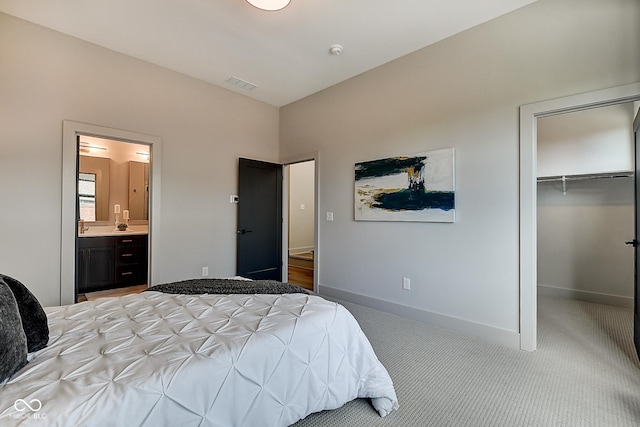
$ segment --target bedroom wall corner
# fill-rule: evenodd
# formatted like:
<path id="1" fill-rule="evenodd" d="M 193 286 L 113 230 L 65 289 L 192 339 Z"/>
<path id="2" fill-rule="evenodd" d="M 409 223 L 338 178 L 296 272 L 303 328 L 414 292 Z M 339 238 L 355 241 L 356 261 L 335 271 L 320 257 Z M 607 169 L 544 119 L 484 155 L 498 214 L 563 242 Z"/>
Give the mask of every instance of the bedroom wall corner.
<path id="1" fill-rule="evenodd" d="M 318 238 L 323 251 L 319 274 L 324 286 L 344 292 L 343 296 L 368 295 L 366 302 L 385 301 L 390 306 L 408 307 L 495 328 L 517 336 L 520 331 L 519 186 L 519 109 L 521 105 L 640 81 L 640 53 L 638 49 L 640 4 L 633 0 L 614 0 L 603 3 L 597 0 L 541 0 L 281 108 L 280 147 L 282 157 L 315 150 L 323 152 L 319 183 L 321 215 L 328 211 L 334 212 L 334 222 L 323 221 Z M 452 224 L 438 223 L 362 222 L 354 220 L 354 163 L 451 147 L 455 148 L 456 222 Z M 402 290 L 402 277 L 411 278 L 411 291 Z"/>
<path id="2" fill-rule="evenodd" d="M 332 298 L 341 301 L 346 301 L 372 308 L 403 317 L 425 323 L 485 340 L 485 341 L 515 349 L 520 349 L 520 333 L 507 330 L 484 324 L 450 316 L 435 312 L 395 303 L 360 294 L 350 292 L 320 284 L 319 293 L 324 297 Z"/>
<path id="3" fill-rule="evenodd" d="M 62 162 L 62 125 L 66 120 L 157 136 L 162 139 L 162 187 L 161 224 L 157 224 L 164 244 L 153 253 L 154 282 L 158 283 L 200 277 L 203 266 L 209 266 L 210 276 L 231 276 L 235 274 L 236 207 L 229 202 L 229 195 L 237 193 L 237 157 L 254 157 L 272 161 L 279 160 L 279 112 L 277 108 L 225 89 L 83 41 L 5 14 L 0 13 L 0 47 L 2 67 L 0 110 L 0 181 L 11 185 L 0 185 L 0 198 L 6 208 L 0 211 L 0 221 L 11 226 L 4 228 L 0 240 L 0 271 L 22 280 L 45 306 L 60 304 L 60 289 Z"/>

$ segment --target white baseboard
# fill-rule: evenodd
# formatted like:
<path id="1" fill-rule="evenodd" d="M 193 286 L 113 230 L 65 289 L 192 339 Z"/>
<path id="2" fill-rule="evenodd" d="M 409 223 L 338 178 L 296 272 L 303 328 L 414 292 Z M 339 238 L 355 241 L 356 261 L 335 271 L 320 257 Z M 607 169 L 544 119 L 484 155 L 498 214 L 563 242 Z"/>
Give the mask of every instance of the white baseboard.
<path id="1" fill-rule="evenodd" d="M 320 295 L 347 301 L 421 322 L 426 323 L 465 334 L 475 336 L 492 343 L 506 346 L 511 348 L 520 349 L 520 333 L 511 331 L 475 322 L 434 312 L 423 310 L 346 291 L 320 284 L 317 291 Z"/>
<path id="2" fill-rule="evenodd" d="M 290 255 L 294 255 L 309 252 L 314 251 L 315 248 L 312 246 L 306 246 L 308 247 L 289 248 L 288 250 L 288 254 Z"/>
<path id="3" fill-rule="evenodd" d="M 558 298 L 573 299 L 628 308 L 634 308 L 634 298 L 616 295 L 579 290 L 559 287 L 548 285 L 544 285 L 538 284 L 538 295 L 543 296 Z"/>

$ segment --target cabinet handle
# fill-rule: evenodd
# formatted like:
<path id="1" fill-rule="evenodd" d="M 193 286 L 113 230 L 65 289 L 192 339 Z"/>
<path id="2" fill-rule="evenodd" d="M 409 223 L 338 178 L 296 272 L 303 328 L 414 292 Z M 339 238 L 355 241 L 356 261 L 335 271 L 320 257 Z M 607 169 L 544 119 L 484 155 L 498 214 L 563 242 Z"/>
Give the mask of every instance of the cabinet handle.
<path id="1" fill-rule="evenodd" d="M 128 240 L 123 240 L 120 242 L 125 243 L 130 243 L 134 241 L 130 239 L 126 239 Z"/>
<path id="2" fill-rule="evenodd" d="M 123 276 L 131 275 L 134 273 L 132 272 L 124 272 L 120 274 Z"/>
<path id="3" fill-rule="evenodd" d="M 130 253 L 126 254 L 123 254 L 120 256 L 125 257 L 130 257 L 134 255 Z"/>

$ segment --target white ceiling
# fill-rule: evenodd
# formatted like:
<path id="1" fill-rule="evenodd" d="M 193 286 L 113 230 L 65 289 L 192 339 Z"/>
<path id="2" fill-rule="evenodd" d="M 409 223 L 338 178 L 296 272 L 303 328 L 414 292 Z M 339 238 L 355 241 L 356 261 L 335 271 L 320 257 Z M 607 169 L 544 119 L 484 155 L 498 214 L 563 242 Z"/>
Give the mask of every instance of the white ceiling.
<path id="1" fill-rule="evenodd" d="M 260 11 L 243 0 L 0 0 L 0 11 L 93 43 L 229 89 L 275 106 L 285 105 L 455 34 L 536 1 L 530 0 L 294 0 L 284 10 L 273 12 Z M 232 76 L 256 84 L 256 88 L 249 91 L 225 82 Z M 343 51 L 338 57 L 328 52 L 333 44 L 343 45 Z"/>

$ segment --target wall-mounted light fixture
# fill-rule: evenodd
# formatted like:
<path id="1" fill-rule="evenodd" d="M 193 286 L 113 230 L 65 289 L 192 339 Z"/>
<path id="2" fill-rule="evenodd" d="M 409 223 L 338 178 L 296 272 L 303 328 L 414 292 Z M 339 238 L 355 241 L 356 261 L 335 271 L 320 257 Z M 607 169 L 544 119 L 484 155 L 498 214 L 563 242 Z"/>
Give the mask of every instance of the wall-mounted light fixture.
<path id="1" fill-rule="evenodd" d="M 86 150 L 99 150 L 108 151 L 108 147 L 103 147 L 87 143 L 88 142 L 80 142 L 80 150 L 86 152 Z"/>
<path id="2" fill-rule="evenodd" d="M 280 10 L 286 7 L 290 2 L 290 0 L 247 0 L 247 2 L 257 8 L 264 10 L 271 11 L 275 11 Z"/>

